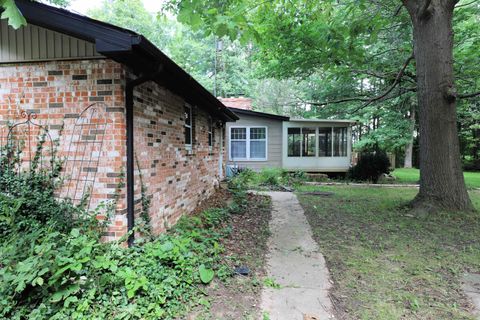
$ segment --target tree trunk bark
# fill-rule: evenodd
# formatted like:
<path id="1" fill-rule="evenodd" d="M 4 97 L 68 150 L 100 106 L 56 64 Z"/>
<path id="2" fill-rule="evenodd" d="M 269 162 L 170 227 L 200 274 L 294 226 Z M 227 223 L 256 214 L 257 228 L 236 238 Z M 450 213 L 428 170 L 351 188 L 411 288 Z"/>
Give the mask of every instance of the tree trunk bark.
<path id="1" fill-rule="evenodd" d="M 473 207 L 466 188 L 460 159 L 459 140 L 457 129 L 456 98 L 453 69 L 453 32 L 452 23 L 455 0 L 407 0 L 405 4 L 413 21 L 414 39 L 414 50 L 417 72 L 417 93 L 419 109 L 420 175 L 420 189 L 412 204 L 415 209 L 431 211 L 445 210 L 460 211 L 471 211 Z"/>
<path id="2" fill-rule="evenodd" d="M 405 149 L 404 168 L 412 168 L 413 166 L 413 145 L 414 141 L 415 121 L 415 106 L 412 104 L 410 112 L 410 131 L 411 135 L 407 144 L 405 147 Z"/>

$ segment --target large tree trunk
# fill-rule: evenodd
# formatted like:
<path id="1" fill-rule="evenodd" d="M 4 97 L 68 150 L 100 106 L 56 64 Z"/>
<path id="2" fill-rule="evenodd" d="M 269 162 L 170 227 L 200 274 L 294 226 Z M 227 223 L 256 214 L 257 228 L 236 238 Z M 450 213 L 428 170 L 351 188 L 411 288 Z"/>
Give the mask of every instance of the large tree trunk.
<path id="1" fill-rule="evenodd" d="M 411 135 L 407 144 L 405 147 L 405 149 L 404 168 L 412 168 L 413 166 L 413 160 L 412 162 L 413 156 L 414 132 L 415 130 L 415 106 L 412 104 L 410 112 L 410 131 Z"/>
<path id="2" fill-rule="evenodd" d="M 473 210 L 473 206 L 469 198 L 465 184 L 461 165 L 457 127 L 456 104 L 456 94 L 454 85 L 453 66 L 453 35 L 452 20 L 455 0 L 403 0 L 412 19 L 414 32 L 414 50 L 417 72 L 417 90 L 419 110 L 420 164 L 420 190 L 413 203 L 414 207 L 424 210 L 435 211 L 439 209 L 468 211 Z"/>

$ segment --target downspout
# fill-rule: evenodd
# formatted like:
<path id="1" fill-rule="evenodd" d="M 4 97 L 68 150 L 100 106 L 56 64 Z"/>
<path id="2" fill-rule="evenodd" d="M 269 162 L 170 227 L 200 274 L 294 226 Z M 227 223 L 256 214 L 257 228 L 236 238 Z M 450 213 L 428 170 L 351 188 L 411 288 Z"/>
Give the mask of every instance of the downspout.
<path id="1" fill-rule="evenodd" d="M 126 119 L 126 142 L 127 166 L 126 170 L 127 182 L 127 229 L 129 234 L 127 243 L 130 248 L 134 243 L 135 236 L 133 230 L 135 225 L 134 194 L 134 185 L 135 181 L 134 174 L 134 169 L 135 165 L 134 160 L 134 116 L 133 108 L 134 106 L 133 91 L 135 87 L 153 79 L 160 75 L 163 69 L 161 66 L 157 71 L 146 75 L 142 75 L 135 79 L 127 79 L 125 87 L 125 97 Z"/>

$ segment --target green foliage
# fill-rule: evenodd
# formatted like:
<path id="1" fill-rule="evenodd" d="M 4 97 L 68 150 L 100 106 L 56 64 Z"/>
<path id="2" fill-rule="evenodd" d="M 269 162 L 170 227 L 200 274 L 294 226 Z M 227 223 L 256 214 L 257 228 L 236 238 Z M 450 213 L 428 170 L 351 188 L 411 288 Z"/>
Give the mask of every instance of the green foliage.
<path id="1" fill-rule="evenodd" d="M 229 232 L 227 224 L 231 208 L 212 208 L 192 217 L 183 216 L 174 228 L 152 241 L 144 241 L 133 248 L 125 248 L 123 242 L 103 243 L 101 238 L 106 225 L 97 220 L 95 216 L 108 214 L 113 207 L 109 204 L 100 205 L 94 212 L 87 212 L 82 208 L 54 198 L 54 188 L 60 184 L 52 182 L 59 172 L 40 169 L 40 165 L 32 164 L 33 171 L 17 174 L 6 165 L 9 161 L 0 158 L 2 165 L 0 201 L 0 319 L 176 319 L 185 315 L 192 308 L 198 305 L 205 306 L 209 304 L 201 297 L 204 293 L 202 286 L 211 282 L 215 276 L 222 279 L 232 274 L 226 265 L 222 265 L 220 254 L 223 248 L 220 242 Z M 234 206 L 241 212 L 246 203 L 246 194 L 241 183 L 236 183 Z"/>
<path id="2" fill-rule="evenodd" d="M 241 184 L 242 188 L 246 189 L 250 188 L 254 189 L 258 188 L 279 189 L 283 187 L 294 187 L 307 180 L 307 176 L 305 172 L 301 171 L 290 172 L 280 168 L 265 168 L 258 172 L 255 172 L 250 169 L 244 169 L 235 177 L 234 182 Z"/>
<path id="3" fill-rule="evenodd" d="M 0 0 L 0 7 L 3 11 L 1 14 L 0 19 L 8 19 L 8 24 L 15 29 L 19 28 L 26 25 L 27 23 L 25 19 L 16 5 L 14 0 Z M 69 2 L 69 0 L 47 0 L 51 3 L 60 6 L 66 6 Z"/>
<path id="4" fill-rule="evenodd" d="M 200 278 L 203 283 L 206 284 L 210 283 L 213 279 L 215 274 L 213 270 L 208 268 L 207 269 L 203 263 L 201 266 L 200 264 L 199 270 Z"/>
<path id="5" fill-rule="evenodd" d="M 82 207 L 83 203 L 76 207 L 70 200 L 57 200 L 54 194 L 61 182 L 60 175 L 62 167 L 62 161 L 58 159 L 55 145 L 47 152 L 45 148 L 45 136 L 41 136 L 36 146 L 32 160 L 26 169 L 22 168 L 23 153 L 14 148 L 13 143 L 3 147 L 0 159 L 0 236 L 4 236 L 14 230 L 27 232 L 32 227 L 48 223 L 58 231 L 68 232 L 79 224 L 84 222 L 85 216 Z M 42 160 L 42 156 L 51 151 L 50 160 Z"/>
<path id="6" fill-rule="evenodd" d="M 164 52 L 211 92 L 216 91 L 217 96 L 226 96 L 248 94 L 253 83 L 254 64 L 251 48 L 240 45 L 238 41 L 234 41 L 211 34 L 207 35 L 195 25 L 183 25 L 171 18 L 171 15 L 162 15 L 156 16 L 146 10 L 141 0 L 126 1 L 122 0 L 103 1 L 101 7 L 89 11 L 89 16 L 102 21 L 108 22 L 121 27 L 130 29 L 144 36 Z M 216 50 L 216 42 L 221 42 L 221 49 Z M 182 15 L 178 15 L 178 20 L 182 20 Z M 188 11 L 182 11 L 184 17 Z"/>
<path id="7" fill-rule="evenodd" d="M 0 19 L 8 19 L 8 21 L 9 25 L 16 29 L 26 25 L 26 21 L 17 7 L 14 1 L 15 0 L 0 0 L 0 5 L 3 9 L 4 10 L 1 15 Z"/>
<path id="8" fill-rule="evenodd" d="M 362 153 L 356 165 L 350 169 L 348 174 L 349 178 L 353 180 L 364 181 L 370 181 L 376 183 L 382 174 L 390 172 L 390 162 L 386 153 L 381 151 L 376 152 L 372 152 Z"/>
<path id="9" fill-rule="evenodd" d="M 99 231 L 90 227 L 97 222 L 93 213 L 91 224 L 72 229 L 69 233 L 61 233 L 48 223 L 30 228 L 29 233 L 17 231 L 4 238 L 0 246 L 0 258 L 2 262 L 0 273 L 0 318 L 17 319 L 84 319 L 88 318 L 101 319 L 170 319 L 179 317 L 195 305 L 203 291 L 199 285 L 210 283 L 218 270 L 221 275 L 228 275 L 220 264 L 221 246 L 219 242 L 227 230 L 222 227 L 228 218 L 228 209 L 210 209 L 195 217 L 184 217 L 171 231 L 155 240 L 133 248 L 125 248 L 119 243 L 101 243 Z"/>

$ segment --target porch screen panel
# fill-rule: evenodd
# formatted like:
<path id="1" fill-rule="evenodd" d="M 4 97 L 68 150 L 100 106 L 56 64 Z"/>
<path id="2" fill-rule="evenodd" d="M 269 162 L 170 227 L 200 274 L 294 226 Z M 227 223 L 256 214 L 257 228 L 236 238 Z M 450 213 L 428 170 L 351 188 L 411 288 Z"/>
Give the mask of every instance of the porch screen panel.
<path id="1" fill-rule="evenodd" d="M 250 158 L 253 159 L 265 159 L 266 157 L 266 129 L 264 128 L 250 128 Z"/>
<path id="2" fill-rule="evenodd" d="M 334 135 L 334 156 L 339 157 L 346 157 L 347 155 L 347 128 L 345 127 L 336 127 L 333 129 Z"/>
<path id="3" fill-rule="evenodd" d="M 231 128 L 231 158 L 234 159 L 243 159 L 247 158 L 247 139 L 246 128 Z"/>
<path id="4" fill-rule="evenodd" d="M 320 128 L 319 129 L 319 152 L 318 156 L 321 157 L 330 157 L 332 153 L 332 128 L 330 127 L 322 127 Z"/>
<path id="5" fill-rule="evenodd" d="M 300 157 L 301 153 L 301 128 L 288 128 L 288 156 L 291 157 Z"/>
<path id="6" fill-rule="evenodd" d="M 316 149 L 316 132 L 315 128 L 302 128 L 302 136 L 303 140 L 302 145 L 302 156 L 307 157 L 314 157 L 316 152 L 315 147 Z"/>

